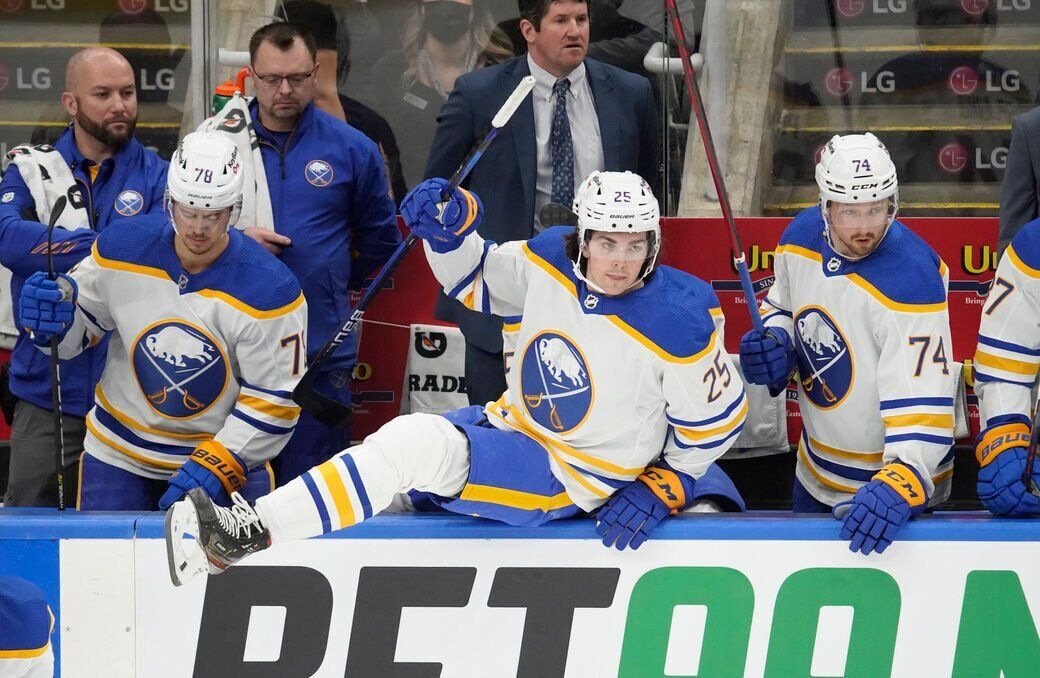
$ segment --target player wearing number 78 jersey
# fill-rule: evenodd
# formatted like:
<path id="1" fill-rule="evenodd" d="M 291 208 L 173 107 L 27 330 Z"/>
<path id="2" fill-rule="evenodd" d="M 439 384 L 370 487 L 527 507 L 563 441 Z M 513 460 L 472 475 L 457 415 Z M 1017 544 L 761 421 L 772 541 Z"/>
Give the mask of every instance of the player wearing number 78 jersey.
<path id="1" fill-rule="evenodd" d="M 751 331 L 741 340 L 741 367 L 750 382 L 767 385 L 775 395 L 784 389 L 796 368 L 803 428 L 797 452 L 794 510 L 801 512 L 825 511 L 840 505 L 835 514 L 844 520 L 843 537 L 851 539 L 850 549 L 883 552 L 906 519 L 948 497 L 952 470 L 953 401 L 956 375 L 949 358 L 951 349 L 947 302 L 948 270 L 936 253 L 895 217 L 898 205 L 896 170 L 886 149 L 873 134 L 834 136 L 826 146 L 816 170 L 821 205 L 803 210 L 784 231 L 775 257 L 775 281 L 760 308 L 768 332 Z"/>

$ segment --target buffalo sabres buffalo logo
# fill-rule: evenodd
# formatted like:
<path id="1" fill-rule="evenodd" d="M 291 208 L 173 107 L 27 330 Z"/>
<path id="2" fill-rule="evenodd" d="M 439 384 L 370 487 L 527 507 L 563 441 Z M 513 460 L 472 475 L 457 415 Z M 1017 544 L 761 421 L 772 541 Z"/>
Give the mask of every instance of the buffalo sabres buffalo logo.
<path id="1" fill-rule="evenodd" d="M 854 364 L 848 343 L 833 319 L 821 307 L 811 306 L 800 310 L 794 319 L 795 339 L 799 376 L 804 391 L 809 400 L 819 409 L 830 409 L 841 403 L 850 390 L 854 373 Z"/>
<path id="2" fill-rule="evenodd" d="M 312 160 L 305 166 L 305 176 L 308 182 L 316 187 L 325 187 L 329 185 L 333 178 L 333 171 L 331 165 L 323 160 Z"/>
<path id="3" fill-rule="evenodd" d="M 539 334 L 529 342 L 523 353 L 520 376 L 524 405 L 530 416 L 544 428 L 559 433 L 571 431 L 583 423 L 589 412 L 593 397 L 592 382 L 584 356 L 570 339 L 559 333 L 548 331 Z"/>
<path id="4" fill-rule="evenodd" d="M 132 364 L 137 381 L 150 406 L 161 415 L 173 419 L 192 418 L 205 412 L 223 393 L 229 378 L 228 361 L 217 341 L 202 329 L 180 320 L 171 319 L 158 322 L 145 329 L 136 339 L 133 346 Z"/>
<path id="5" fill-rule="evenodd" d="M 136 215 L 143 209 L 143 198 L 141 194 L 134 190 L 124 190 L 118 194 L 113 205 L 118 214 L 127 217 Z"/>

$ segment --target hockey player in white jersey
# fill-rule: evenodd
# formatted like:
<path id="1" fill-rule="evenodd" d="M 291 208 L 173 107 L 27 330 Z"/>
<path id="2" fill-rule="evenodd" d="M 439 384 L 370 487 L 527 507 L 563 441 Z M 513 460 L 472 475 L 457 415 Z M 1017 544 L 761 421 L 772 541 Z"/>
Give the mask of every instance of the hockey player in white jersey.
<path id="1" fill-rule="evenodd" d="M 793 510 L 800 512 L 826 511 L 838 506 L 835 515 L 843 519 L 842 536 L 854 551 L 882 553 L 908 518 L 948 497 L 952 468 L 954 371 L 949 361 L 951 346 L 946 295 L 949 272 L 936 253 L 896 218 L 898 203 L 896 168 L 882 143 L 870 133 L 832 137 L 815 168 L 821 205 L 800 212 L 783 233 L 775 258 L 775 281 L 760 308 L 768 332 L 751 331 L 741 339 L 741 366 L 749 382 L 768 386 L 774 395 L 782 391 L 797 368 L 803 431 L 798 448 Z"/>
<path id="2" fill-rule="evenodd" d="M 977 487 L 980 500 L 987 509 L 996 515 L 1021 516 L 1040 514 L 1037 484 L 1040 480 L 1040 459 L 1034 459 L 1029 477 L 1024 479 L 1031 433 L 1033 404 L 1031 392 L 1040 368 L 1040 334 L 1036 331 L 1040 317 L 1040 220 L 1033 220 L 1020 230 L 1001 258 L 981 319 L 978 343 L 973 365 L 981 428 L 976 449 L 976 457 L 980 465 Z"/>
<path id="3" fill-rule="evenodd" d="M 354 525 L 385 509 L 396 494 L 413 489 L 429 493 L 438 504 L 449 511 L 530 526 L 598 509 L 596 529 L 607 546 L 638 548 L 661 520 L 704 499 L 730 510 L 743 510 L 743 503 L 730 481 L 713 462 L 734 442 L 747 413 L 747 397 L 723 346 L 723 315 L 710 286 L 686 273 L 658 264 L 661 241 L 658 204 L 646 183 L 633 173 L 596 173 L 582 184 L 576 198 L 579 227 L 553 226 L 531 240 L 496 244 L 477 235 L 482 209 L 476 195 L 460 189 L 442 206 L 440 197 L 448 182 L 440 179 L 424 181 L 405 198 L 401 212 L 414 233 L 423 238 L 430 265 L 447 292 L 472 308 L 519 321 L 519 350 L 507 377 L 508 389 L 497 402 L 460 409 L 447 415 L 413 414 L 396 418 L 356 446 L 256 502 L 255 509 L 242 502 L 230 510 L 215 506 L 195 490 L 174 508 L 166 539 L 175 583 L 207 566 L 214 573 L 246 554 L 274 543 L 314 536 Z M 186 534 L 198 536 L 208 558 L 203 557 Z"/>
<path id="4" fill-rule="evenodd" d="M 275 257 L 233 228 L 241 203 L 242 175 L 236 147 L 221 133 L 193 133 L 182 139 L 169 166 L 166 214 L 134 220 L 101 233 L 87 257 L 68 274 L 51 281 L 42 272 L 29 278 L 21 292 L 21 315 L 41 350 L 48 352 L 50 337 L 60 336 L 59 357 L 67 359 L 111 333 L 105 368 L 95 392 L 95 405 L 88 415 L 78 506 L 82 509 L 131 510 L 166 508 L 196 486 L 224 505 L 236 490 L 256 498 L 273 487 L 267 461 L 278 453 L 292 432 L 300 409 L 289 398 L 304 368 L 306 306 L 296 279 Z"/>

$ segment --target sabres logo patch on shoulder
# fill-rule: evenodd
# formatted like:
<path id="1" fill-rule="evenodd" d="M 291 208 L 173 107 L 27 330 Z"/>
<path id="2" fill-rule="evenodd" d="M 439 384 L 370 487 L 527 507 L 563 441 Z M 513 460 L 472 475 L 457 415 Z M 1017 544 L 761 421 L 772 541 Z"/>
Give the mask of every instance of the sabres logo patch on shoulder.
<path id="1" fill-rule="evenodd" d="M 527 345 L 521 357 L 520 378 L 524 405 L 530 417 L 545 429 L 558 433 L 566 433 L 579 427 L 588 416 L 593 399 L 593 385 L 587 362 L 582 352 L 570 338 L 558 332 L 544 331 L 535 336 Z"/>
<path id="2" fill-rule="evenodd" d="M 850 346 L 834 319 L 822 307 L 810 306 L 799 310 L 794 319 L 794 339 L 798 363 L 798 373 L 804 393 L 811 403 L 820 409 L 831 409 L 840 405 L 851 389 L 854 376 L 854 364 Z"/>
<path id="3" fill-rule="evenodd" d="M 151 408 L 162 416 L 173 419 L 190 419 L 207 411 L 223 394 L 229 379 L 228 359 L 217 340 L 203 329 L 179 319 L 166 319 L 153 324 L 142 331 L 134 341 L 132 352 L 132 364 L 135 377 L 142 392 Z"/>
<path id="4" fill-rule="evenodd" d="M 323 160 L 317 159 L 308 162 L 305 168 L 305 179 L 312 185 L 319 188 L 328 186 L 332 182 L 333 176 L 333 170 L 330 164 Z"/>
<path id="5" fill-rule="evenodd" d="M 134 190 L 125 190 L 119 193 L 115 200 L 114 205 L 116 212 L 122 216 L 127 217 L 136 215 L 142 210 L 144 203 L 142 195 L 138 192 Z"/>

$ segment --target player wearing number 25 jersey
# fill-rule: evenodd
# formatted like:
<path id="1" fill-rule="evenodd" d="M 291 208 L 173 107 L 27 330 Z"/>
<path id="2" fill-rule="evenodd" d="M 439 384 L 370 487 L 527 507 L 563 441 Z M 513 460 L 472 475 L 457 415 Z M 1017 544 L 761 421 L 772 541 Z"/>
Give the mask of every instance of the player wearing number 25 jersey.
<path id="1" fill-rule="evenodd" d="M 895 530 L 911 515 L 948 497 L 952 470 L 953 400 L 957 375 L 950 359 L 951 345 L 947 303 L 948 268 L 925 242 L 894 218 L 898 206 L 895 168 L 884 146 L 871 134 L 834 137 L 825 149 L 817 169 L 821 205 L 801 211 L 782 234 L 775 261 L 776 279 L 760 309 L 768 331 L 765 337 L 753 331 L 741 343 L 742 366 L 750 381 L 770 386 L 774 393 L 781 391 L 796 368 L 803 432 L 798 443 L 794 505 L 796 512 L 825 510 L 856 498 L 848 515 L 870 513 L 862 524 L 845 525 L 855 551 L 883 551 Z"/>

